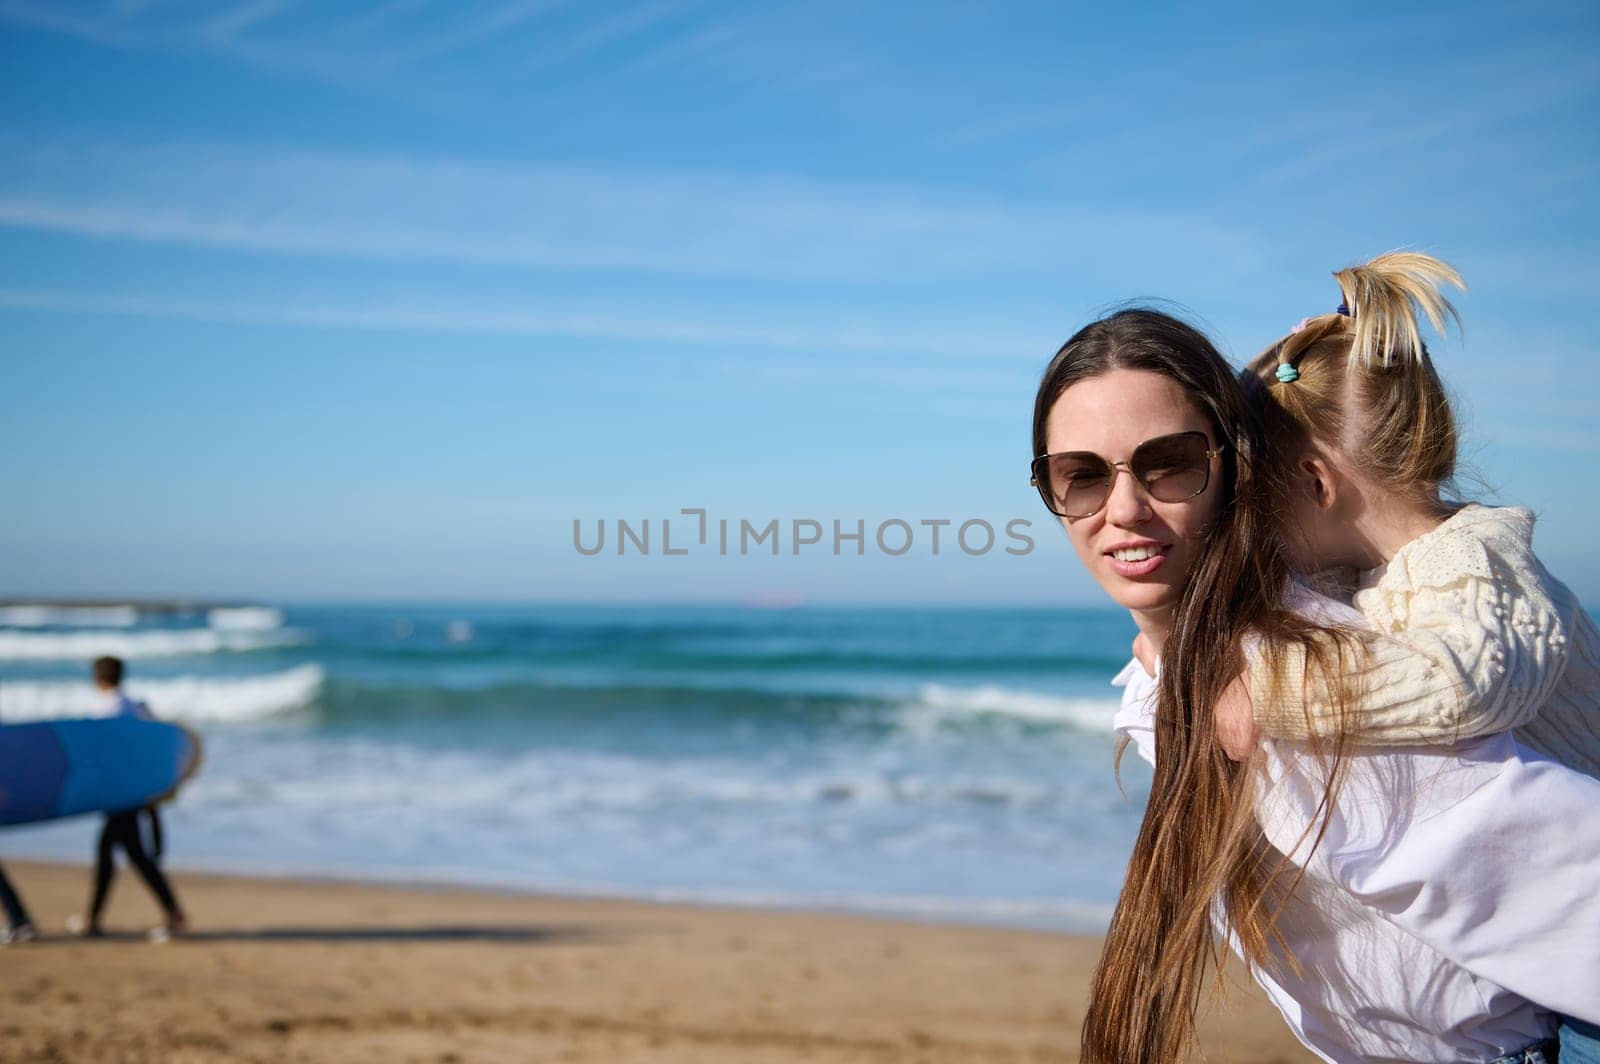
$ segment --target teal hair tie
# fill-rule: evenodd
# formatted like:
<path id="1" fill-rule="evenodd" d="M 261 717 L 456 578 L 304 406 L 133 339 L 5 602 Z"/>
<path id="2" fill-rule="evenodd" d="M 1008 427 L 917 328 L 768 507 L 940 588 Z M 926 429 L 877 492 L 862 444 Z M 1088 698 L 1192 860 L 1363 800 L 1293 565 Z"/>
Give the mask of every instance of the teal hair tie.
<path id="1" fill-rule="evenodd" d="M 1282 383 L 1291 383 L 1299 379 L 1299 373 L 1295 366 L 1286 362 L 1278 365 L 1276 371 L 1277 380 Z"/>

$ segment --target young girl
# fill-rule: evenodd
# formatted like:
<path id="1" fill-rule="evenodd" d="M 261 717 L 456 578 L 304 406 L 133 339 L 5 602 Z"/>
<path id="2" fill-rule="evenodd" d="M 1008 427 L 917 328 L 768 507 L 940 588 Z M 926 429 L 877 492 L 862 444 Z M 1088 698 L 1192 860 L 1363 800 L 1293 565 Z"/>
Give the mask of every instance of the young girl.
<path id="1" fill-rule="evenodd" d="M 1462 281 L 1452 267 L 1427 255 L 1396 253 L 1335 273 L 1344 299 L 1337 312 L 1305 320 L 1251 363 L 1244 382 L 1265 422 L 1269 455 L 1289 504 L 1291 565 L 1305 574 L 1340 568 L 1360 573 L 1352 602 L 1379 634 L 1357 638 L 1361 649 L 1332 676 L 1298 646 L 1286 645 L 1275 670 L 1258 661 L 1244 685 L 1218 707 L 1217 735 L 1233 758 L 1248 757 L 1259 732 L 1285 740 L 1346 735 L 1354 741 L 1390 745 L 1437 744 L 1509 730 L 1527 746 L 1581 772 L 1600 777 L 1600 631 L 1574 594 L 1544 567 L 1532 550 L 1533 515 L 1527 509 L 1448 504 L 1444 488 L 1455 470 L 1457 439 L 1448 398 L 1420 336 L 1419 315 L 1426 315 L 1437 330 L 1456 312 L 1439 289 Z M 1600 1062 L 1600 1028 L 1571 1019 L 1560 1030 L 1563 1060 Z"/>
<path id="2" fill-rule="evenodd" d="M 1456 312 L 1439 289 L 1461 280 L 1450 266 L 1425 254 L 1393 253 L 1335 274 L 1344 299 L 1337 312 L 1306 319 L 1250 364 L 1244 384 L 1266 421 L 1268 449 L 1290 509 L 1290 563 L 1303 574 L 1342 568 L 1360 573 L 1353 604 L 1382 635 L 1361 639 L 1364 653 L 1345 659 L 1342 675 L 1329 676 L 1291 646 L 1274 679 L 1262 665 L 1249 673 L 1249 708 L 1236 696 L 1219 707 L 1219 735 L 1231 756 L 1244 757 L 1254 745 L 1255 730 L 1292 740 L 1346 731 L 1364 743 L 1433 744 L 1510 730 L 1522 744 L 1580 771 L 1600 777 L 1600 631 L 1572 592 L 1543 566 L 1532 550 L 1533 515 L 1526 509 L 1450 504 L 1444 490 L 1456 467 L 1457 438 L 1450 403 L 1419 333 L 1423 313 L 1439 330 Z M 1335 719 L 1336 689 L 1344 691 L 1349 720 Z"/>

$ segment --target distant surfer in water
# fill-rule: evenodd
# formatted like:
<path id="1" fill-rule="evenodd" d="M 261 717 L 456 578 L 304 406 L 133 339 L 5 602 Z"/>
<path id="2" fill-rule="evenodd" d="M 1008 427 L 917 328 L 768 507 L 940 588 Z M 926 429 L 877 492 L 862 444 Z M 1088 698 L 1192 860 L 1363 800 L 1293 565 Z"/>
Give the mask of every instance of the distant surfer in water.
<path id="1" fill-rule="evenodd" d="M 102 936 L 101 916 L 116 870 L 114 851 L 119 845 L 157 899 L 166 916 L 165 926 L 152 932 L 152 938 L 159 941 L 186 932 L 187 921 L 167 880 L 156 862 L 162 851 L 162 830 L 159 816 L 154 806 L 108 814 L 99 838 L 94 891 L 86 922 L 82 926 L 82 933 L 90 938 Z M 147 720 L 154 719 L 147 705 L 128 696 L 121 690 L 125 664 L 116 657 L 105 656 L 95 660 L 92 665 L 95 687 L 110 702 L 113 716 L 129 716 Z M 146 813 L 151 820 L 153 856 L 146 850 L 140 828 L 140 812 Z"/>

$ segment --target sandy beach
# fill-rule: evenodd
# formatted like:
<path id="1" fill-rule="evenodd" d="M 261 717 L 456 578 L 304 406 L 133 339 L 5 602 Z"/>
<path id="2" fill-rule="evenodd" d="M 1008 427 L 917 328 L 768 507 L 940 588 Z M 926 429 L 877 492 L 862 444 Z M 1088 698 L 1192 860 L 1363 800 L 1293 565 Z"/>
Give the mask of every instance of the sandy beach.
<path id="1" fill-rule="evenodd" d="M 156 911 L 139 885 L 120 878 L 106 925 L 115 933 L 105 941 L 74 940 L 61 930 L 89 889 L 86 868 L 8 861 L 8 870 L 47 935 L 43 941 L 0 951 L 0 1058 L 6 1061 L 207 1062 L 215 1061 L 390 1062 L 562 1061 L 567 1062 L 866 1062 L 1075 1061 L 1078 1021 L 1098 943 L 1091 937 L 934 925 L 844 916 L 506 895 L 486 892 L 178 874 L 175 879 L 196 930 L 192 938 L 164 945 L 148 944 L 139 933 L 156 922 Z M 1204 1024 L 1208 1059 L 1246 1064 L 1309 1060 L 1259 993 L 1237 987 Z"/>

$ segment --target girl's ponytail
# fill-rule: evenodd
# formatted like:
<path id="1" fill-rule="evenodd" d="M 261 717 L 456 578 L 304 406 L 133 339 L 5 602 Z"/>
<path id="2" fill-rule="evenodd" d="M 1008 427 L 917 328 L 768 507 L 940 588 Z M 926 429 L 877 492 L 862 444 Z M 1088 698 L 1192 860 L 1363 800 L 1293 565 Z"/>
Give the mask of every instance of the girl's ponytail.
<path id="1" fill-rule="evenodd" d="M 1447 285 L 1465 287 L 1458 273 L 1444 261 L 1416 252 L 1393 252 L 1335 273 L 1344 301 L 1337 312 L 1306 319 L 1252 362 L 1246 373 L 1253 396 L 1268 425 L 1270 455 L 1287 467 L 1310 442 L 1332 448 L 1352 458 L 1367 474 L 1396 490 L 1433 495 L 1454 476 L 1458 437 L 1448 394 L 1434 368 L 1420 333 L 1424 315 L 1438 332 L 1459 315 L 1442 290 Z"/>
<path id="2" fill-rule="evenodd" d="M 1449 264 L 1428 255 L 1410 252 L 1390 252 L 1361 265 L 1346 268 L 1335 273 L 1353 329 L 1350 362 L 1368 372 L 1394 368 L 1403 369 L 1423 366 L 1426 351 L 1420 334 L 1419 310 L 1441 334 L 1448 318 L 1460 325 L 1459 314 L 1441 290 L 1446 283 L 1465 290 L 1461 277 Z"/>

